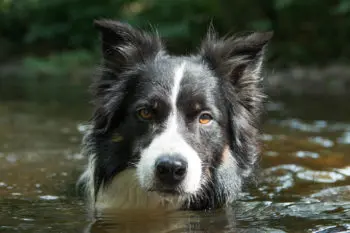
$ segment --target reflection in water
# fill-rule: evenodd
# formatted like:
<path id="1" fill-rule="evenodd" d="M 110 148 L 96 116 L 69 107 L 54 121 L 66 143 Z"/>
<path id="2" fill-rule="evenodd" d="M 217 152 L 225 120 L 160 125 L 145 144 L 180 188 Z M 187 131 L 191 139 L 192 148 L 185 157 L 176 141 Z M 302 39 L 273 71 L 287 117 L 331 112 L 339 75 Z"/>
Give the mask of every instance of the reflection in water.
<path id="1" fill-rule="evenodd" d="M 86 233 L 114 233 L 118 232 L 137 233 L 145 233 L 152 232 L 157 233 L 170 232 L 174 233 L 187 232 L 214 232 L 218 233 L 229 232 L 243 233 L 262 232 L 289 232 L 282 229 L 289 229 L 295 232 L 302 232 L 312 225 L 332 223 L 336 220 L 346 222 L 346 219 L 350 219 L 350 214 L 345 210 L 350 208 L 350 204 L 319 202 L 310 198 L 299 203 L 283 202 L 285 203 L 259 202 L 239 202 L 226 210 L 206 212 L 186 212 L 164 213 L 134 213 L 136 212 L 124 213 L 118 213 L 101 217 L 89 225 L 85 230 Z M 342 229 L 346 229 L 350 230 L 350 225 L 344 224 Z"/>
<path id="2" fill-rule="evenodd" d="M 221 211 L 209 213 L 181 212 L 164 213 L 144 212 L 135 214 L 135 212 L 127 213 L 119 213 L 103 217 L 98 219 L 87 228 L 85 232 L 94 233 L 100 233 L 104 232 L 113 233 L 117 232 L 134 233 L 146 233 L 179 232 L 224 232 L 225 229 L 234 229 L 233 225 L 234 221 L 229 221 L 226 217 L 227 215 Z"/>
<path id="3" fill-rule="evenodd" d="M 75 182 L 86 160 L 79 153 L 81 131 L 85 130 L 83 123 L 88 117 L 86 107 L 70 106 L 69 113 L 65 107 L 57 105 L 5 102 L 0 107 L 0 232 L 89 232 L 93 233 L 116 232 L 216 232 L 314 232 L 325 233 L 350 231 L 350 147 L 349 143 L 350 127 L 350 113 L 346 119 L 344 115 L 348 108 L 348 104 L 344 102 L 343 113 L 334 113 L 339 119 L 330 118 L 329 113 L 317 112 L 307 116 L 307 107 L 304 102 L 294 103 L 278 103 L 269 105 L 270 113 L 264 128 L 261 183 L 256 187 L 251 187 L 243 193 L 241 199 L 229 209 L 205 212 L 141 213 L 141 211 L 101 216 L 91 223 L 88 218 L 82 203 L 75 194 Z M 316 103 L 309 103 L 315 107 Z"/>

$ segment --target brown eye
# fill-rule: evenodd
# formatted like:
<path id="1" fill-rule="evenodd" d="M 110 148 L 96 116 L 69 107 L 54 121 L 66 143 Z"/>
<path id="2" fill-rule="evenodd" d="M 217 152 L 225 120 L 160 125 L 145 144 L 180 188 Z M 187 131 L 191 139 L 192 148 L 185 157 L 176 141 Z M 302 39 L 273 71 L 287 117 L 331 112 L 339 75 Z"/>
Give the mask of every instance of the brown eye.
<path id="1" fill-rule="evenodd" d="M 200 115 L 199 118 L 199 123 L 203 124 L 207 124 L 211 122 L 212 118 L 213 119 L 211 115 L 207 113 L 204 113 Z"/>
<path id="2" fill-rule="evenodd" d="M 140 109 L 138 112 L 138 115 L 141 119 L 146 120 L 150 120 L 153 116 L 152 111 L 146 108 L 142 108 L 144 109 Z"/>

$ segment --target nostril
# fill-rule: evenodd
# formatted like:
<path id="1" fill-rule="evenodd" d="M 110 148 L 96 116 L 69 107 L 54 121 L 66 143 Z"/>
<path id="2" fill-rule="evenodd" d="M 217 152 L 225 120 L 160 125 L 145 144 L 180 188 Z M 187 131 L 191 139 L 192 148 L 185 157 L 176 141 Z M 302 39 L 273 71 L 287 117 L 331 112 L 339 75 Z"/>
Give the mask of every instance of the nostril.
<path id="1" fill-rule="evenodd" d="M 174 175 L 176 175 L 178 177 L 183 177 L 185 175 L 186 171 L 186 167 L 180 167 L 176 169 L 175 168 Z"/>
<path id="2" fill-rule="evenodd" d="M 161 175 L 169 173 L 169 169 L 170 170 L 168 165 L 166 161 L 162 161 L 162 162 L 157 163 L 156 167 L 158 175 L 159 174 L 163 174 Z"/>
<path id="3" fill-rule="evenodd" d="M 183 159 L 179 159 L 175 161 L 174 162 L 174 166 L 173 173 L 175 177 L 179 179 L 179 178 L 183 178 L 186 173 L 187 168 L 187 164 Z"/>

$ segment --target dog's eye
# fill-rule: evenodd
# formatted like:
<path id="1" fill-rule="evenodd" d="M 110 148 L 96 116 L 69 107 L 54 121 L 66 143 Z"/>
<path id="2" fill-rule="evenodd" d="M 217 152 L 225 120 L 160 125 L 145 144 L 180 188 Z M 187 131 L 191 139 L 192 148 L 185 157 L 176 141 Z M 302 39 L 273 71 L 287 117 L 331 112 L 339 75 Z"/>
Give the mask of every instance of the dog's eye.
<path id="1" fill-rule="evenodd" d="M 204 113 L 200 115 L 199 118 L 199 123 L 203 124 L 207 124 L 211 122 L 212 118 L 213 119 L 211 115 L 207 113 Z"/>
<path id="2" fill-rule="evenodd" d="M 148 120 L 152 119 L 153 115 L 152 111 L 151 110 L 147 108 L 145 108 L 138 110 L 138 112 L 137 113 L 139 117 L 143 120 Z"/>

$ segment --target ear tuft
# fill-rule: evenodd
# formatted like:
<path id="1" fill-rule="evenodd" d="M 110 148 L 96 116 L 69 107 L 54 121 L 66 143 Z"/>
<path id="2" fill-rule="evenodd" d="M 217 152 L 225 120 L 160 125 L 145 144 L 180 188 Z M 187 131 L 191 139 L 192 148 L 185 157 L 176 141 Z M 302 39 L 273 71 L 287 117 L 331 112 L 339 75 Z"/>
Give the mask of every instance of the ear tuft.
<path id="1" fill-rule="evenodd" d="M 246 36 L 238 38 L 235 41 L 235 52 L 244 54 L 245 53 L 251 53 L 252 55 L 256 54 L 263 49 L 266 44 L 270 41 L 273 35 L 273 32 L 254 32 Z"/>
<path id="2" fill-rule="evenodd" d="M 95 28 L 99 30 L 101 34 L 102 48 L 106 68 L 112 68 L 116 72 L 120 72 L 124 68 L 128 66 L 133 65 L 139 62 L 144 62 L 146 60 L 156 56 L 162 49 L 162 44 L 160 38 L 156 35 L 152 35 L 135 28 L 128 24 L 112 20 L 101 20 L 95 20 L 93 24 Z"/>
<path id="3" fill-rule="evenodd" d="M 266 45 L 273 36 L 273 32 L 259 32 L 247 33 L 230 37 L 222 38 L 219 39 L 212 27 L 210 27 L 206 39 L 203 41 L 200 53 L 204 60 L 209 64 L 212 69 L 218 71 L 222 77 L 222 75 L 227 76 L 235 83 L 242 77 L 236 75 L 243 75 L 243 72 L 252 72 L 259 73 L 261 69 L 261 65 L 264 55 Z M 219 72 L 226 72 L 224 74 Z"/>

